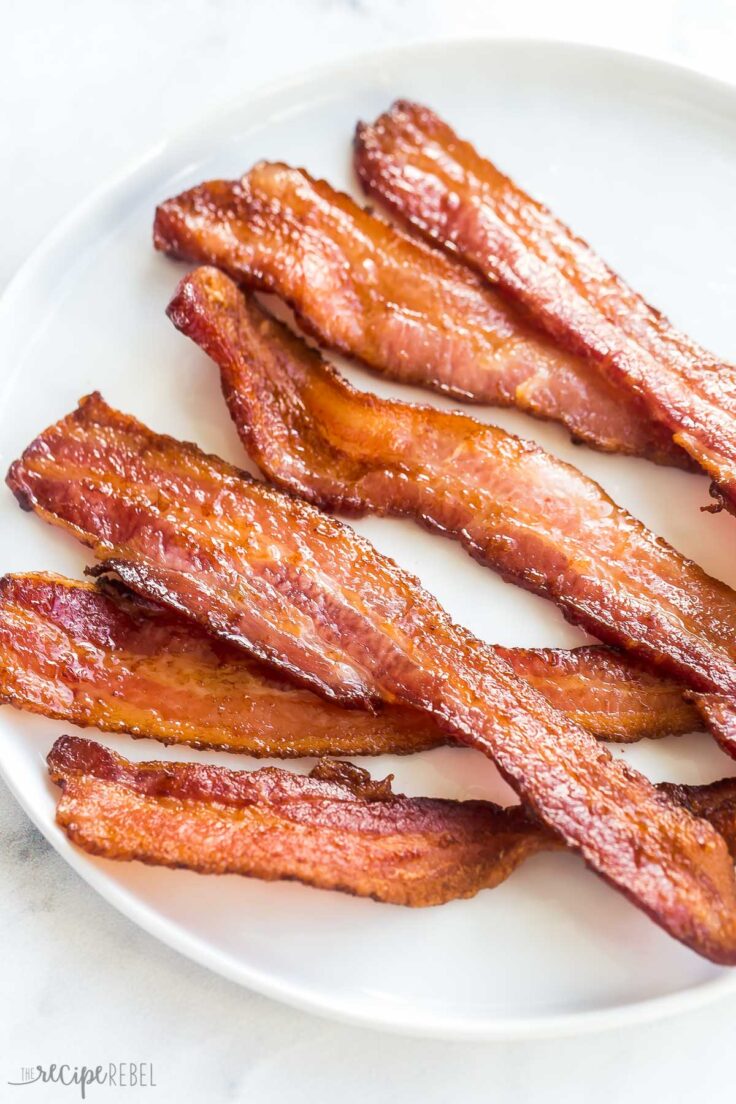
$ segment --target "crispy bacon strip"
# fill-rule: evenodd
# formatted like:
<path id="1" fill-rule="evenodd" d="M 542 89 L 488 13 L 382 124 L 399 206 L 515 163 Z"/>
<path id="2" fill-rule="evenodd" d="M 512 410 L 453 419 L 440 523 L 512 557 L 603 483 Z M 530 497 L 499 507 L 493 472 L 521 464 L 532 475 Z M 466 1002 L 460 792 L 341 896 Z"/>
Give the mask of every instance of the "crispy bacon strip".
<path id="1" fill-rule="evenodd" d="M 390 781 L 372 782 L 368 773 L 347 763 L 324 760 L 308 777 L 272 767 L 247 772 L 190 763 L 131 763 L 96 743 L 64 736 L 54 744 L 48 758 L 50 776 L 64 788 L 55 815 L 71 839 L 86 851 L 108 858 L 192 869 L 202 873 L 237 873 L 267 880 L 288 879 L 411 907 L 437 905 L 499 885 L 525 857 L 556 845 L 550 833 L 530 822 L 520 807 L 506 810 L 486 802 L 459 802 L 392 795 Z"/>
<path id="2" fill-rule="evenodd" d="M 179 258 L 216 265 L 244 284 L 280 295 L 294 309 L 301 325 L 323 345 L 356 358 L 388 377 L 447 393 L 464 400 L 516 407 L 538 417 L 563 422 L 573 437 L 599 449 L 645 456 L 658 462 L 683 467 L 694 466 L 637 399 L 624 396 L 583 359 L 559 349 L 465 266 L 414 241 L 359 207 L 350 197 L 288 165 L 260 163 L 240 181 L 211 181 L 162 203 L 155 214 L 154 241 L 157 248 Z"/>
<path id="3" fill-rule="evenodd" d="M 359 124 L 356 135 L 356 169 L 365 189 L 429 239 L 453 250 L 530 314 L 564 348 L 595 363 L 614 386 L 641 400 L 648 412 L 713 479 L 712 494 L 732 512 L 736 512 L 736 367 L 723 363 L 679 331 L 599 259 L 593 251 L 546 208 L 529 197 L 429 109 L 400 100 L 372 125 Z"/>
<path id="4" fill-rule="evenodd" d="M 189 445 L 155 434 L 134 419 L 110 409 L 97 394 L 83 400 L 77 410 L 41 434 L 11 467 L 7 481 L 21 504 L 90 545 L 102 566 L 144 595 L 183 612 L 207 629 L 269 662 L 321 694 L 346 705 L 369 706 L 376 701 L 402 704 L 424 712 L 460 741 L 489 754 L 530 810 L 593 868 L 678 939 L 715 961 L 736 964 L 736 878 L 725 843 L 709 824 L 662 797 L 647 779 L 611 755 L 519 677 L 494 651 L 455 624 L 416 580 L 348 527 L 303 502 L 245 477 L 237 469 Z"/>
<path id="5" fill-rule="evenodd" d="M 176 326 L 200 344 L 219 365 L 225 399 L 247 450 L 270 480 L 322 507 L 349 512 L 405 515 L 460 541 L 476 559 L 500 572 L 507 579 L 555 602 L 570 621 L 653 664 L 694 689 L 736 696 L 736 594 L 654 535 L 608 497 L 598 484 L 533 444 L 459 414 L 379 398 L 353 389 L 311 348 L 270 317 L 219 270 L 203 267 L 183 279 L 167 311 Z"/>
<path id="6" fill-rule="evenodd" d="M 272 767 L 248 772 L 190 763 L 130 762 L 99 744 L 78 738 L 61 737 L 48 755 L 49 776 L 64 789 L 57 806 L 57 820 L 74 842 L 88 852 L 111 859 L 187 868 L 203 873 L 235 873 L 270 880 L 288 878 L 325 889 L 336 889 L 390 903 L 417 907 L 435 905 L 499 885 L 524 860 L 537 852 L 562 848 L 561 840 L 526 815 L 520 806 L 501 808 L 489 802 L 406 797 L 392 793 L 390 776 L 380 783 L 349 763 L 323 760 L 307 777 Z M 736 855 L 736 779 L 727 779 L 710 785 L 690 787 L 663 785 L 659 789 L 700 816 L 706 817 L 724 837 L 732 855 Z"/>
<path id="7" fill-rule="evenodd" d="M 375 713 L 344 709 L 282 679 L 235 648 L 174 613 L 109 583 L 103 588 L 52 575 L 30 574 L 0 578 L 0 701 L 72 723 L 171 742 L 278 758 L 330 755 L 406 754 L 451 742 L 436 725 L 415 710 L 389 705 Z M 598 737 L 627 741 L 695 731 L 700 726 L 700 713 L 685 700 L 679 684 L 651 675 L 630 660 L 599 646 L 567 650 L 494 649 L 553 704 Z"/>

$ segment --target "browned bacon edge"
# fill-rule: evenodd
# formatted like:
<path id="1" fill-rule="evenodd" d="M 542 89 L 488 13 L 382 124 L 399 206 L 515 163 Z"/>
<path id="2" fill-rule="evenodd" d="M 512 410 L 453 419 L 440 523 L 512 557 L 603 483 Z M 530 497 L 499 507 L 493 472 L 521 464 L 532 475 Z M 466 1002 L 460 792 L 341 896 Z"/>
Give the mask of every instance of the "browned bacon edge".
<path id="1" fill-rule="evenodd" d="M 437 726 L 417 711 L 390 705 L 373 713 L 344 709 L 290 683 L 230 645 L 169 610 L 102 579 L 96 586 L 48 574 L 31 573 L 0 578 L 0 701 L 77 725 L 189 745 L 278 758 L 329 755 L 406 754 L 452 742 Z M 700 712 L 685 700 L 680 685 L 648 673 L 634 661 L 594 645 L 568 651 L 552 649 L 496 649 L 518 673 L 595 736 L 626 742 L 694 731 L 700 726 Z"/>
<path id="2" fill-rule="evenodd" d="M 459 740 L 490 755 L 529 810 L 593 868 L 678 939 L 716 962 L 736 964 L 736 877 L 725 842 L 709 823 L 674 803 L 521 680 L 495 652 L 456 624 L 415 580 L 348 527 L 307 504 L 245 477 L 235 468 L 189 445 L 155 434 L 134 419 L 116 412 L 96 394 L 37 438 L 11 467 L 7 481 L 22 505 L 91 546 L 102 565 L 145 596 L 185 613 L 199 624 L 328 697 L 354 706 L 381 701 L 419 709 Z"/>
<path id="3" fill-rule="evenodd" d="M 560 349 L 464 265 L 413 240 L 361 209 L 351 198 L 301 170 L 281 164 L 260 163 L 239 181 L 210 181 L 163 202 L 156 211 L 154 238 L 155 247 L 179 259 L 215 264 L 246 285 L 278 294 L 293 308 L 301 325 L 323 345 L 358 359 L 384 376 L 444 392 L 463 400 L 516 407 L 536 417 L 561 421 L 575 438 L 601 450 L 641 455 L 658 462 L 697 469 L 685 452 L 674 444 L 670 433 L 648 416 L 642 404 L 608 383 L 594 366 Z"/>
<path id="4" fill-rule="evenodd" d="M 736 367 L 721 362 L 681 332 L 633 290 L 542 204 L 535 202 L 428 108 L 399 100 L 372 125 L 359 124 L 356 134 L 356 170 L 365 189 L 427 238 L 454 252 L 526 311 L 562 346 L 596 364 L 613 385 L 643 403 L 651 418 L 659 422 L 713 479 L 712 493 L 719 503 L 736 513 Z"/>
<path id="5" fill-rule="evenodd" d="M 61 737 L 48 755 L 49 776 L 64 789 L 57 806 L 57 820 L 74 842 L 87 851 L 110 859 L 132 860 L 211 873 L 235 873 L 270 880 L 291 878 L 310 885 L 409 906 L 432 906 L 498 886 L 523 860 L 540 851 L 559 849 L 563 844 L 517 806 L 502 808 L 488 802 L 406 797 L 392 793 L 391 777 L 374 782 L 366 771 L 344 762 L 323 760 L 307 777 L 272 767 L 248 772 L 190 763 L 130 762 L 99 744 L 78 738 Z M 736 852 L 736 780 L 730 779 L 700 787 L 661 786 L 671 797 L 710 821 L 723 836 L 733 856 Z"/>
<path id="6" fill-rule="evenodd" d="M 732 757 L 736 759 L 736 703 L 722 696 L 714 695 L 686 694 L 697 709 L 703 721 L 723 751 Z"/>
<path id="7" fill-rule="evenodd" d="M 247 451 L 271 481 L 323 508 L 347 512 L 404 515 L 462 543 L 475 558 L 511 581 L 555 602 L 570 621 L 695 689 L 736 697 L 736 593 L 670 547 L 612 501 L 599 486 L 576 469 L 534 445 L 463 415 L 385 399 L 355 390 L 312 349 L 265 313 L 252 296 L 244 296 L 229 277 L 214 268 L 199 268 L 183 279 L 167 311 L 175 325 L 199 344 L 219 365 L 224 396 Z"/>

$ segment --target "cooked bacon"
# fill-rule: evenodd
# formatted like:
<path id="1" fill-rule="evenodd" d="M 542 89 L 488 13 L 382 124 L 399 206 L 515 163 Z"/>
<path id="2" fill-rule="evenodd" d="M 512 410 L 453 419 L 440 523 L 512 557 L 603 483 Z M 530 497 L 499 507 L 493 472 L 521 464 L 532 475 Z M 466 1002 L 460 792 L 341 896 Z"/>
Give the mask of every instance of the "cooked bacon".
<path id="1" fill-rule="evenodd" d="M 560 350 L 464 265 L 414 241 L 359 207 L 350 197 L 287 165 L 260 163 L 240 181 L 211 181 L 166 201 L 157 209 L 154 230 L 155 247 L 181 259 L 215 264 L 246 285 L 279 294 L 293 308 L 301 325 L 323 345 L 356 358 L 388 377 L 448 393 L 463 400 L 517 407 L 537 417 L 561 421 L 575 438 L 602 450 L 641 455 L 665 464 L 695 467 L 637 399 L 623 395 L 580 357 Z"/>
<path id="2" fill-rule="evenodd" d="M 570 650 L 505 648 L 496 645 L 494 650 L 508 662 L 518 676 L 524 678 L 556 708 L 568 714 L 573 721 L 600 739 L 626 743 L 697 731 L 707 719 L 701 703 L 697 708 L 684 696 L 682 684 L 647 670 L 632 656 L 622 654 L 602 646 L 586 646 Z M 713 695 L 699 695 L 699 702 L 710 701 Z M 736 759 L 736 731 L 733 744 Z"/>
<path id="3" fill-rule="evenodd" d="M 639 399 L 647 411 L 713 479 L 712 495 L 732 512 L 736 512 L 736 367 L 723 363 L 679 331 L 600 260 L 587 244 L 577 237 L 543 205 L 536 203 L 429 109 L 400 100 L 372 125 L 359 124 L 356 135 L 356 169 L 365 189 L 429 239 L 451 249 L 519 305 L 563 347 L 595 364 L 615 387 Z"/>
<path id="4" fill-rule="evenodd" d="M 155 434 L 134 419 L 110 409 L 97 394 L 83 400 L 77 410 L 41 434 L 12 466 L 7 479 L 21 506 L 72 533 L 94 550 L 103 571 L 112 571 L 141 594 L 183 612 L 206 628 L 334 701 L 368 707 L 377 700 L 418 708 L 462 742 L 489 755 L 529 809 L 606 880 L 619 889 L 675 937 L 716 962 L 736 963 L 736 878 L 725 843 L 712 827 L 662 796 L 647 779 L 610 754 L 523 680 L 490 648 L 454 623 L 418 582 L 351 529 L 304 502 L 248 478 L 238 470 L 188 444 Z"/>
<path id="5" fill-rule="evenodd" d="M 179 615 L 109 583 L 103 588 L 52 575 L 30 574 L 0 578 L 0 701 L 75 724 L 160 740 L 276 758 L 330 755 L 407 754 L 451 742 L 431 720 L 414 710 L 390 705 L 374 713 L 344 709 L 288 682 Z M 603 647 L 584 647 L 573 650 L 495 648 L 515 670 L 556 706 L 596 736 L 625 742 L 695 731 L 701 723 L 697 709 L 686 702 L 679 684 L 649 674 L 634 662 Z"/>
<path id="6" fill-rule="evenodd" d="M 701 785 L 688 785 L 668 783 L 660 783 L 657 789 L 671 800 L 686 807 L 696 816 L 708 820 L 724 839 L 732 856 L 736 861 L 736 778 L 726 778 L 712 783 Z"/>
<path id="7" fill-rule="evenodd" d="M 721 748 L 726 753 L 736 760 L 736 706 L 731 700 L 719 695 L 711 695 L 694 694 L 687 695 L 697 708 L 703 720 Z"/>
<path id="8" fill-rule="evenodd" d="M 98 744 L 67 736 L 57 741 L 48 756 L 50 776 L 64 788 L 55 815 L 71 839 L 86 851 L 112 859 L 133 860 L 214 874 L 235 873 L 269 880 L 288 879 L 411 907 L 436 905 L 498 885 L 524 859 L 539 850 L 556 846 L 549 832 L 530 822 L 520 807 L 505 810 L 486 802 L 459 802 L 392 795 L 390 781 L 374 783 L 366 772 L 347 763 L 323 761 L 308 777 L 273 767 L 247 772 L 190 763 L 131 763 Z"/>
<path id="9" fill-rule="evenodd" d="M 253 756 L 287 758 L 318 755 L 407 754 L 448 742 L 432 721 L 413 710 L 391 705 L 375 713 L 343 709 L 290 682 L 181 616 L 121 588 L 97 587 L 56 576 L 33 575 L 7 576 L 0 580 L 0 701 L 78 725 L 190 745 L 246 753 Z M 673 723 L 682 731 L 697 729 L 699 717 L 684 702 L 680 708 L 676 684 L 646 681 L 622 662 L 620 724 L 625 735 L 660 735 Z M 567 663 L 564 656 L 551 658 L 548 681 L 571 685 L 571 697 L 579 699 L 580 710 L 604 725 L 606 701 L 614 702 L 617 659 L 596 655 Z M 535 670 L 544 663 L 533 654 L 528 657 Z"/>
<path id="10" fill-rule="evenodd" d="M 269 479 L 319 506 L 348 512 L 405 515 L 460 541 L 473 556 L 511 581 L 555 602 L 567 618 L 606 642 L 619 646 L 697 690 L 736 696 L 736 593 L 682 556 L 611 501 L 598 484 L 535 445 L 463 415 L 375 397 L 350 387 L 318 354 L 271 317 L 219 270 L 202 267 L 183 279 L 167 311 L 176 326 L 200 344 L 220 366 L 224 395 L 247 450 Z"/>
<path id="11" fill-rule="evenodd" d="M 111 859 L 187 868 L 203 873 L 235 873 L 270 880 L 288 878 L 325 889 L 340 890 L 390 903 L 417 907 L 435 905 L 499 885 L 523 860 L 540 851 L 560 849 L 561 841 L 525 814 L 520 806 L 501 808 L 489 802 L 406 797 L 392 793 L 390 777 L 375 783 L 365 771 L 348 763 L 323 760 L 307 777 L 274 767 L 248 772 L 190 763 L 148 762 L 134 764 L 95 742 L 64 736 L 55 742 L 48 757 L 49 776 L 64 789 L 57 806 L 57 820 L 74 842 L 87 851 Z M 671 798 L 709 820 L 724 837 L 732 855 L 736 854 L 736 780 L 730 779 L 704 786 L 660 786 Z"/>

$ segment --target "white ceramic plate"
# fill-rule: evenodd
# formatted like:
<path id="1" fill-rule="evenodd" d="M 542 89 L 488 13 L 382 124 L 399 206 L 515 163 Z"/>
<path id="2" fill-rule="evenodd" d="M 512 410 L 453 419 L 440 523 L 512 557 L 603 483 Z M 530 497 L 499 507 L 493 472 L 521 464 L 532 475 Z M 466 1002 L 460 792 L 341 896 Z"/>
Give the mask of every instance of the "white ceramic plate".
<path id="1" fill-rule="evenodd" d="M 595 245 L 605 258 L 697 338 L 729 358 L 736 358 L 733 316 L 736 244 L 736 91 L 688 72 L 648 60 L 580 46 L 500 41 L 420 47 L 367 58 L 238 102 L 156 150 L 116 184 L 85 204 L 31 259 L 8 290 L 0 308 L 0 437 L 4 467 L 40 429 L 71 409 L 79 396 L 98 387 L 109 401 L 149 423 L 242 464 L 243 456 L 220 395 L 215 368 L 166 321 L 163 310 L 182 270 L 151 250 L 150 229 L 155 202 L 206 177 L 238 175 L 260 157 L 286 160 L 351 189 L 351 133 L 357 118 L 371 119 L 399 94 L 428 102 Z M 112 904 L 164 942 L 234 980 L 295 1005 L 363 1023 L 420 1034 L 454 1037 L 530 1037 L 610 1026 L 681 1010 L 736 987 L 736 975 L 718 969 L 676 944 L 569 855 L 540 855 L 493 892 L 435 909 L 411 911 L 288 884 L 265 884 L 232 876 L 215 878 L 93 859 L 72 847 L 53 823 L 55 792 L 46 779 L 43 756 L 66 726 L 0 709 L 0 767 L 19 801 L 63 857 Z M 573 645 L 585 639 L 548 604 L 507 585 L 469 560 L 456 546 L 399 521 L 368 520 L 357 527 L 421 578 L 456 618 L 490 641 L 522 645 Z M 706 496 L 705 480 L 570 446 L 562 431 L 507 412 L 476 410 L 475 415 L 536 439 L 596 478 L 623 504 L 712 573 L 736 585 L 733 518 L 699 513 Z M 404 760 L 377 760 L 369 764 L 376 776 L 394 770 L 398 787 L 412 794 L 508 798 L 491 764 L 472 751 L 441 750 Z M 0 570 L 51 569 L 79 576 L 88 558 L 74 541 L 19 512 L 9 492 L 0 494 Z M 702 736 L 634 748 L 628 756 L 654 777 L 696 782 L 730 773 L 731 764 Z M 163 748 L 153 742 L 101 737 L 132 758 L 195 758 L 250 768 L 254 761 Z M 384 384 L 356 368 L 346 369 L 353 382 L 385 394 L 437 402 L 426 395 Z"/>

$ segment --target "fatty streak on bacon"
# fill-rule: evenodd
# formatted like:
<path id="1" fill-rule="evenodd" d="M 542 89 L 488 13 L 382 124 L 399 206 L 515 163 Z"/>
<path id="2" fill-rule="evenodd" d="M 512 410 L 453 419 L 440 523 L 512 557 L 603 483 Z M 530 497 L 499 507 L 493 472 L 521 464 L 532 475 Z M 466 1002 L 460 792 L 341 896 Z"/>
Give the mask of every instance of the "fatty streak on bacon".
<path id="1" fill-rule="evenodd" d="M 647 779 L 610 754 L 525 682 L 489 647 L 452 622 L 434 598 L 413 578 L 351 529 L 305 503 L 258 482 L 191 445 L 152 433 L 141 423 L 108 407 L 98 394 L 84 398 L 77 410 L 41 434 L 11 467 L 7 479 L 21 506 L 69 532 L 91 547 L 102 565 L 142 594 L 171 607 L 332 700 L 368 708 L 375 701 L 409 706 L 430 715 L 449 734 L 489 755 L 529 809 L 606 880 L 621 891 L 675 937 L 714 961 L 736 964 L 736 879 L 726 844 L 710 825 L 662 796 Z"/>
<path id="2" fill-rule="evenodd" d="M 348 512 L 405 515 L 460 542 L 475 558 L 511 581 L 555 602 L 568 619 L 608 643 L 621 647 L 694 689 L 736 697 L 736 593 L 685 558 L 613 502 L 598 484 L 534 444 L 456 413 L 379 398 L 352 388 L 312 349 L 269 316 L 222 272 L 204 267 L 185 277 L 167 311 L 175 325 L 203 347 L 219 366 L 226 402 L 248 452 L 270 480 L 322 507 Z"/>
<path id="3" fill-rule="evenodd" d="M 366 191 L 429 239 L 452 250 L 520 306 L 564 348 L 595 363 L 616 388 L 639 400 L 648 412 L 713 480 L 711 493 L 732 512 L 736 512 L 736 367 L 722 362 L 678 330 L 598 258 L 591 248 L 542 205 L 529 197 L 428 108 L 400 100 L 372 125 L 359 124 L 356 134 L 356 170 Z"/>
<path id="4" fill-rule="evenodd" d="M 444 392 L 464 400 L 518 408 L 537 417 L 562 422 L 574 437 L 599 449 L 644 456 L 661 463 L 689 468 L 692 462 L 636 400 L 623 395 L 583 360 L 558 348 L 465 266 L 415 241 L 363 210 L 348 196 L 298 170 L 282 164 L 259 163 L 241 181 L 212 181 L 171 198 L 157 208 L 154 230 L 154 245 L 174 257 L 217 265 L 243 284 L 280 295 L 293 308 L 301 325 L 323 345 L 355 358 L 387 377 Z"/>
<path id="5" fill-rule="evenodd" d="M 111 584 L 96 586 L 52 575 L 8 575 L 0 580 L 0 701 L 70 723 L 159 740 L 275 758 L 330 755 L 407 754 L 452 742 L 431 720 L 411 709 L 390 705 L 373 713 L 342 708 L 292 684 L 179 615 Z M 602 647 L 590 646 L 567 651 L 554 649 L 494 649 L 553 704 L 598 737 L 628 741 L 695 731 L 701 722 L 697 709 L 685 701 L 679 684 L 649 674 L 633 662 Z"/>
<path id="6" fill-rule="evenodd" d="M 560 850 L 562 842 L 516 806 L 501 808 L 489 802 L 406 797 L 392 793 L 390 777 L 375 783 L 366 772 L 347 763 L 323 760 L 307 777 L 272 767 L 248 772 L 190 763 L 130 762 L 97 743 L 64 736 L 55 742 L 47 759 L 50 776 L 63 790 L 57 809 L 57 821 L 73 841 L 88 852 L 111 859 L 186 868 L 209 874 L 233 873 L 270 880 L 289 878 L 310 885 L 413 907 L 436 905 L 499 885 L 525 860 L 540 851 Z M 729 779 L 703 786 L 660 785 L 659 789 L 713 824 L 736 855 L 736 780 Z"/>

